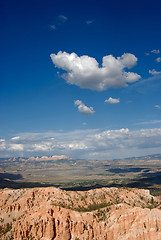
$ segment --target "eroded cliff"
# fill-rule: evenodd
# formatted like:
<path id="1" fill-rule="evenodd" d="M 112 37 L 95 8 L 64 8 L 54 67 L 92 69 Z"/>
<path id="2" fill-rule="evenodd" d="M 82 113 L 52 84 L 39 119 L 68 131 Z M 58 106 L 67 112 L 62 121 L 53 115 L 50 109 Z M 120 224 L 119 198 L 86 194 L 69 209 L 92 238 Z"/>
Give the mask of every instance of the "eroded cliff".
<path id="1" fill-rule="evenodd" d="M 0 190 L 0 239 L 15 239 L 19 240 L 23 239 L 50 240 L 54 239 L 57 240 L 108 240 L 161 240 L 161 212 L 160 207 L 161 201 L 159 198 L 151 196 L 148 190 L 117 188 L 103 188 L 81 192 L 73 191 L 65 191 L 52 187 L 47 188 L 20 189 L 18 190 L 6 189 Z"/>

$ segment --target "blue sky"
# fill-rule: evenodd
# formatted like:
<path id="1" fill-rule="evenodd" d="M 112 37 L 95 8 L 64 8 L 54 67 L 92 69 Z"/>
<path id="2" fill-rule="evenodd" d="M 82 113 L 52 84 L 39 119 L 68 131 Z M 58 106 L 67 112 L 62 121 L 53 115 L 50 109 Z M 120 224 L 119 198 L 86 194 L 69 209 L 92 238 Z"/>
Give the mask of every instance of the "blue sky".
<path id="1" fill-rule="evenodd" d="M 31 0 L 17 1 L 6 0 L 0 2 L 1 42 L 1 68 L 0 79 L 1 83 L 0 100 L 0 156 L 26 156 L 64 154 L 76 158 L 109 159 L 107 158 L 125 157 L 156 153 L 161 153 L 161 36 L 161 4 L 160 0 L 148 1 L 124 1 L 64 0 Z"/>

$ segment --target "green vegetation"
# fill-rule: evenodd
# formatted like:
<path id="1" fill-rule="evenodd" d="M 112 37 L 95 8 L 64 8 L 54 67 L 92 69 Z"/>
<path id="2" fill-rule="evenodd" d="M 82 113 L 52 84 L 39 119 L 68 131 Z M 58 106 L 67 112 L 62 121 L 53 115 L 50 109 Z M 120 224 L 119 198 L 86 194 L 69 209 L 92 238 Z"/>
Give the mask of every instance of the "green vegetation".
<path id="1" fill-rule="evenodd" d="M 79 212 L 89 212 L 97 210 L 103 208 L 113 205 L 113 203 L 111 202 L 105 202 L 98 204 L 95 203 L 87 205 L 87 207 L 80 206 L 76 208 L 74 207 L 72 207 L 73 205 L 72 203 L 72 206 L 70 205 L 68 205 L 64 202 L 60 202 L 56 203 L 52 202 L 52 205 L 62 207 L 67 209 L 71 209 Z"/>
<path id="2" fill-rule="evenodd" d="M 89 205 L 86 207 L 79 207 L 72 210 L 74 210 L 80 212 L 89 212 L 94 211 L 99 209 L 104 208 L 113 204 L 109 203 L 111 202 L 106 203 L 105 201 L 104 203 L 96 204 L 97 203 Z"/>
<path id="3" fill-rule="evenodd" d="M 12 194 L 8 194 L 8 196 L 5 200 L 4 205 L 6 205 L 6 204 L 9 199 L 11 195 Z"/>
<path id="4" fill-rule="evenodd" d="M 11 231 L 12 227 L 12 223 L 8 223 L 4 226 L 0 226 L 0 236 L 4 235 L 9 232 Z M 6 240 L 12 240 L 13 238 L 12 231 L 11 234 Z"/>
<path id="5" fill-rule="evenodd" d="M 100 221 L 105 221 L 106 219 L 106 215 L 108 211 L 109 213 L 109 208 L 105 208 L 107 209 L 100 209 L 96 211 L 98 212 L 94 213 L 94 217 L 98 219 L 98 223 Z"/>

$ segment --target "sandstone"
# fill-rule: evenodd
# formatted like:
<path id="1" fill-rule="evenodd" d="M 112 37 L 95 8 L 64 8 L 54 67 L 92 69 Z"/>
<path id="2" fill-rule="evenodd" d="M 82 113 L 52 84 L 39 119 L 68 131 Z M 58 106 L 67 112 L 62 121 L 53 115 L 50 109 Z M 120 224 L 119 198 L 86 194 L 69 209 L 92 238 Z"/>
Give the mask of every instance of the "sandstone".
<path id="1" fill-rule="evenodd" d="M 24 239 L 47 240 L 119 240 L 161 240 L 161 212 L 160 208 L 161 204 L 161 198 L 152 196 L 148 190 L 139 189 L 117 188 L 104 188 L 86 191 L 66 191 L 53 187 L 46 188 L 20 189 L 17 190 L 9 189 L 0 190 L 0 239 L 4 240 L 6 238 L 18 240 Z"/>

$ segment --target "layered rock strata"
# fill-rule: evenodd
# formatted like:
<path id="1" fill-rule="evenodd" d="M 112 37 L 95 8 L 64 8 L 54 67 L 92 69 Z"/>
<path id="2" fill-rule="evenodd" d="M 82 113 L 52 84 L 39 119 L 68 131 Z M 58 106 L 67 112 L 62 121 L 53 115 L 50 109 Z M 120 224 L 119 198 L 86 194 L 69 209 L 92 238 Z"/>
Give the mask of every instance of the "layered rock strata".
<path id="1" fill-rule="evenodd" d="M 148 190 L 117 188 L 105 188 L 86 191 L 65 191 L 52 187 L 47 188 L 20 189 L 18 190 L 6 189 L 0 190 L 0 239 L 12 239 L 21 240 L 25 239 L 46 240 L 132 240 L 161 240 L 161 212 L 160 207 L 161 201 L 159 198 L 151 196 Z"/>

